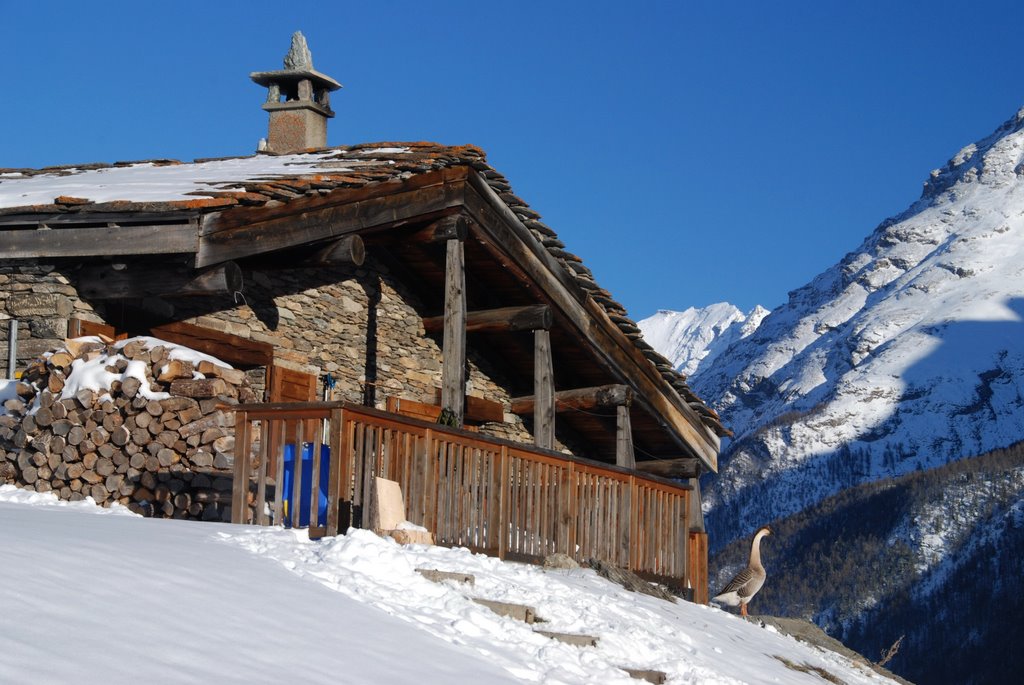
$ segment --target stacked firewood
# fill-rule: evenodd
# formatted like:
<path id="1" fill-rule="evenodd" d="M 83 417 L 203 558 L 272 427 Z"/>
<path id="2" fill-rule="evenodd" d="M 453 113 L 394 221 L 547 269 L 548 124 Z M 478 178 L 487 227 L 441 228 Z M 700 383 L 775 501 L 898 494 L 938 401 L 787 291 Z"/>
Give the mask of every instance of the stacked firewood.
<path id="1" fill-rule="evenodd" d="M 44 492 L 51 491 L 67 501 L 91 497 L 99 504 L 118 502 L 144 515 L 229 521 L 234 443 L 231 412 L 223 410 L 224 404 L 255 401 L 244 372 L 209 362 L 170 358 L 172 348 L 152 339 L 134 339 L 116 349 L 110 342 L 94 339 L 67 340 L 67 347 L 34 362 L 24 373 L 16 389 L 17 397 L 7 400 L 0 416 L 0 483 L 10 483 Z M 114 379 L 97 390 L 79 388 L 86 364 L 91 361 L 91 378 Z"/>

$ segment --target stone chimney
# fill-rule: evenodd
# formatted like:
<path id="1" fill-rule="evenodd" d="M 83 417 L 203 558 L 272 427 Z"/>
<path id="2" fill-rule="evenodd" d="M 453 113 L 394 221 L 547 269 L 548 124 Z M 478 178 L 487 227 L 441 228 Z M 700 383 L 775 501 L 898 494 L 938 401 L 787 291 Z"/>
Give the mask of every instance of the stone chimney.
<path id="1" fill-rule="evenodd" d="M 284 59 L 284 69 L 264 72 L 254 72 L 249 75 L 253 81 L 268 88 L 267 98 L 262 108 L 270 113 L 269 134 L 265 146 L 261 143 L 260 149 L 276 153 L 288 153 L 314 148 L 324 148 L 327 144 L 327 119 L 335 117 L 329 102 L 329 93 L 342 87 L 340 83 L 313 68 L 312 57 L 302 32 L 293 33 L 290 50 Z"/>

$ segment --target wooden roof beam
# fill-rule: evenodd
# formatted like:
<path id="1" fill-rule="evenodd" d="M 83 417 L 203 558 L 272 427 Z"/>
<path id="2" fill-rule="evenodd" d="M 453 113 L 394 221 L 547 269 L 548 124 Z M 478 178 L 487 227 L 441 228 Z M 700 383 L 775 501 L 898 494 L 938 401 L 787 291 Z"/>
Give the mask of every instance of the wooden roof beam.
<path id="1" fill-rule="evenodd" d="M 311 266 L 349 265 L 360 266 L 365 262 L 365 246 L 362 238 L 356 233 L 331 242 L 311 255 L 303 264 Z"/>
<path id="2" fill-rule="evenodd" d="M 198 226 L 196 221 L 168 224 L 91 227 L 76 228 L 70 225 L 61 228 L 11 229 L 0 230 L 0 240 L 4 258 L 19 259 L 132 255 L 153 254 L 186 254 L 195 253 L 199 247 Z"/>
<path id="3" fill-rule="evenodd" d="M 549 330 L 554 322 L 550 307 L 546 305 L 529 305 L 516 307 L 506 307 L 468 312 L 466 322 L 466 332 L 503 332 Z M 426 333 L 437 333 L 443 330 L 444 316 L 435 316 L 422 319 Z"/>
<path id="4" fill-rule="evenodd" d="M 463 214 L 444 216 L 426 227 L 414 233 L 406 239 L 410 242 L 431 243 L 444 242 L 451 239 L 463 241 L 468 234 L 468 220 Z"/>
<path id="5" fill-rule="evenodd" d="M 140 269 L 134 269 L 129 266 L 119 270 L 110 264 L 83 267 L 78 274 L 78 288 L 81 295 L 88 299 L 117 299 L 132 298 L 225 295 L 243 291 L 244 281 L 241 268 L 234 262 L 226 262 L 208 269 L 191 273 L 185 269 L 148 265 Z"/>
<path id="6" fill-rule="evenodd" d="M 673 459 L 645 461 L 637 463 L 635 467 L 638 471 L 663 477 L 676 479 L 681 478 L 698 478 L 700 474 L 700 461 L 695 458 L 679 458 Z"/>
<path id="7" fill-rule="evenodd" d="M 633 401 L 633 391 L 625 385 L 611 384 L 600 386 L 559 391 L 555 393 L 555 407 L 557 411 L 584 410 L 622 406 L 627 406 Z M 535 401 L 534 396 L 513 398 L 511 402 L 511 412 L 520 415 L 529 415 L 534 411 Z"/>

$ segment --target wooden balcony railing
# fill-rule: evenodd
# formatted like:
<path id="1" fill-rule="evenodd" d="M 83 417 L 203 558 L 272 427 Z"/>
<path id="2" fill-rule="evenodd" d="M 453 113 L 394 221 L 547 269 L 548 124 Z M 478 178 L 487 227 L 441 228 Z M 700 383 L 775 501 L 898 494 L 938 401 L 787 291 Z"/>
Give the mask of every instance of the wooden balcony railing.
<path id="1" fill-rule="evenodd" d="M 358 522 L 374 476 L 399 482 L 404 496 L 407 520 L 433 531 L 437 544 L 466 547 L 503 558 L 537 562 L 558 551 L 580 561 L 597 559 L 700 592 L 693 581 L 706 581 L 706 556 L 689 552 L 695 547 L 688 519 L 691 487 L 628 470 L 345 403 L 240 405 L 236 407 L 236 441 L 232 520 L 237 523 L 308 525 L 312 536 L 337 534 L 340 526 Z M 304 501 L 300 487 L 305 480 L 313 507 L 286 506 Z M 295 474 L 285 474 L 285 454 L 290 454 Z M 326 506 L 314 506 L 321 499 L 319 484 L 326 484 Z M 277 486 L 290 478 L 289 493 Z M 310 456 L 306 465 L 300 453 Z"/>

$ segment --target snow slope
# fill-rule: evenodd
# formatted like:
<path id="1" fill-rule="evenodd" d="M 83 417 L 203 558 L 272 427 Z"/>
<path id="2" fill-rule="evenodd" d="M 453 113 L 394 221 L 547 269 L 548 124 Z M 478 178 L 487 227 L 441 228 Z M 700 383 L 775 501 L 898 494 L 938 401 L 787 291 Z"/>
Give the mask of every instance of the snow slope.
<path id="1" fill-rule="evenodd" d="M 0 683 L 239 683 L 272 682 L 419 684 L 467 682 L 636 683 L 619 666 L 664 670 L 672 683 L 820 683 L 819 668 L 849 684 L 891 682 L 866 667 L 712 608 L 630 593 L 586 570 L 554 571 L 496 560 L 459 549 L 401 546 L 363 531 L 314 543 L 302 531 L 140 518 L 122 508 L 100 509 L 90 502 L 62 503 L 52 496 L 1 486 L 0 491 L 0 607 Z M 597 635 L 598 647 L 576 648 L 533 633 L 528 625 L 495 615 L 466 596 L 530 603 L 547 622 L 544 629 Z M 422 567 L 472 573 L 478 579 L 473 590 L 426 581 L 413 569 Z"/>
<path id="2" fill-rule="evenodd" d="M 882 223 L 855 251 L 790 296 L 788 303 L 771 313 L 751 336 L 739 340 L 691 379 L 691 386 L 717 409 L 737 437 L 720 462 L 722 475 L 709 483 L 707 504 L 721 544 L 770 520 L 798 511 L 849 485 L 932 466 L 1008 445 L 1023 438 L 1024 330 L 1024 113 L 1023 109 L 989 137 L 960 151 L 943 169 L 933 172 L 920 199 L 902 214 Z"/>
<path id="3" fill-rule="evenodd" d="M 729 345 L 752 334 L 760 324 L 769 311 L 759 305 L 746 314 L 729 303 L 717 303 L 703 308 L 691 307 L 683 311 L 660 310 L 655 314 L 638 322 L 645 340 L 660 353 L 673 362 L 677 370 L 687 376 L 695 374 L 699 368 L 710 366 Z"/>

